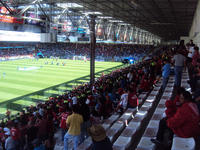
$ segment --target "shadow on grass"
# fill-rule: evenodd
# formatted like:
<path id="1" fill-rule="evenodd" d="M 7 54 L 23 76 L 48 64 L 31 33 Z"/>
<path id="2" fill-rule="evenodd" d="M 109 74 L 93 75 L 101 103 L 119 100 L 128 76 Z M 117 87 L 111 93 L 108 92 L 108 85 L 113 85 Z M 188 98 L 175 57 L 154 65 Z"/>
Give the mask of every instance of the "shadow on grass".
<path id="1" fill-rule="evenodd" d="M 83 81 L 87 82 L 88 81 L 89 83 L 90 75 L 88 75 L 63 83 L 58 85 L 52 86 L 42 90 L 38 91 L 12 99 L 2 102 L 0 102 L 0 108 L 7 108 L 12 110 L 21 111 L 24 107 L 28 107 L 27 106 L 22 104 L 17 104 L 13 102 L 20 100 L 30 101 L 38 103 L 38 102 L 42 102 L 45 100 L 39 98 L 41 96 L 49 96 L 47 97 L 53 96 L 57 96 L 61 94 L 62 92 L 71 90 L 74 84 L 74 86 L 76 86 L 81 84 L 84 83 Z M 122 67 L 124 65 L 121 65 L 114 67 L 103 70 L 96 73 L 95 74 L 96 77 L 100 77 L 100 76 L 102 73 L 103 72 L 107 74 L 117 69 Z M 60 92 L 56 93 L 51 92 L 53 90 L 57 91 L 61 91 Z M 1 114 L 1 111 L 0 113 L 0 118 L 3 118 L 1 117 L 6 115 Z M 64 89 L 59 89 L 59 87 L 63 87 L 67 89 L 66 90 Z M 29 98 L 31 97 L 38 97 L 38 98 Z M 49 92 L 47 91 L 51 91 Z"/>

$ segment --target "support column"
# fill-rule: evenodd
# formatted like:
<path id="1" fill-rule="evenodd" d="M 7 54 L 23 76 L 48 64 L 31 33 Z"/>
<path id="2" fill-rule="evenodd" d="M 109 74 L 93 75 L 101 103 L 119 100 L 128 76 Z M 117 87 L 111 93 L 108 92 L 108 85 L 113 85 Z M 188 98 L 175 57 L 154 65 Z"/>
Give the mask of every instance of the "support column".
<path id="1" fill-rule="evenodd" d="M 134 32 L 135 30 L 134 35 L 134 39 L 133 40 L 134 44 L 138 44 L 138 29 L 136 27 L 135 29 Z"/>
<path id="2" fill-rule="evenodd" d="M 120 41 L 121 41 L 121 36 L 120 38 L 121 34 L 121 26 L 122 25 L 118 24 L 117 33 L 117 40 Z"/>
<path id="3" fill-rule="evenodd" d="M 114 22 L 113 25 L 113 41 L 117 41 L 116 32 L 117 23 Z"/>
<path id="4" fill-rule="evenodd" d="M 112 24 L 109 24 L 108 27 L 108 36 L 107 34 L 108 39 L 112 40 L 112 33 L 111 28 L 112 30 Z"/>
<path id="5" fill-rule="evenodd" d="M 95 53 L 96 43 L 95 28 L 95 23 L 96 25 L 95 20 L 96 16 L 94 15 L 90 15 L 90 20 L 91 18 L 90 25 L 90 42 L 91 40 L 90 45 L 90 83 L 93 84 L 95 80 Z"/>
<path id="6" fill-rule="evenodd" d="M 142 35 L 141 31 L 138 31 L 138 44 L 142 44 Z"/>
<path id="7" fill-rule="evenodd" d="M 142 43 L 144 46 L 145 42 L 145 32 L 143 30 L 142 35 Z"/>
<path id="8" fill-rule="evenodd" d="M 108 27 L 108 22 L 107 24 L 108 20 L 106 19 L 103 20 L 103 26 L 102 24 L 103 28 L 103 40 L 107 40 L 108 38 L 108 33 L 106 31 Z"/>
<path id="9" fill-rule="evenodd" d="M 133 42 L 133 34 L 134 30 L 132 26 L 131 31 L 129 35 L 129 42 Z"/>
<path id="10" fill-rule="evenodd" d="M 127 42 L 128 32 L 128 26 L 125 27 L 125 32 L 123 40 L 125 41 L 123 42 Z"/>

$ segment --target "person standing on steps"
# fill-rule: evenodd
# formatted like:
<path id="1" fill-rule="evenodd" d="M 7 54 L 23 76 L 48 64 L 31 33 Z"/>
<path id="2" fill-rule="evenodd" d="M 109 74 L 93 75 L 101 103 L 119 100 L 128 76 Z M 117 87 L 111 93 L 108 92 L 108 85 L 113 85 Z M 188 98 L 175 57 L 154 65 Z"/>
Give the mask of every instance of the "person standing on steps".
<path id="1" fill-rule="evenodd" d="M 78 105 L 73 105 L 72 110 L 72 115 L 68 116 L 66 123 L 66 124 L 68 127 L 69 128 L 67 133 L 65 134 L 64 139 L 64 150 L 68 150 L 68 140 L 71 139 L 73 140 L 74 148 L 74 150 L 78 150 L 77 149 L 79 143 L 81 132 L 81 124 L 83 123 L 83 119 L 82 115 L 78 114 L 79 110 Z"/>
<path id="2" fill-rule="evenodd" d="M 186 58 L 181 52 L 181 50 L 178 50 L 174 56 L 173 58 L 174 64 L 175 81 L 175 87 L 177 88 L 181 86 L 182 72 L 184 68 L 186 71 Z"/>
<path id="3" fill-rule="evenodd" d="M 162 69 L 162 75 L 163 79 L 162 86 L 162 90 L 164 90 L 167 84 L 168 79 L 170 74 L 171 67 L 169 61 L 169 59 L 165 59 L 164 61 L 164 65 Z"/>

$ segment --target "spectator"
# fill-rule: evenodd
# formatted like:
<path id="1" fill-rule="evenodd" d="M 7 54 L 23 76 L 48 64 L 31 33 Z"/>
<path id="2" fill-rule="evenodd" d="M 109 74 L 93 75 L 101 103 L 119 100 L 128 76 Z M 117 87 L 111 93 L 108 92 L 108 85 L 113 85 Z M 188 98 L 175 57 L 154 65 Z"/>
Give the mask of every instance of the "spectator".
<path id="1" fill-rule="evenodd" d="M 80 142 L 83 142 L 86 137 L 88 137 L 87 129 L 90 127 L 90 111 L 88 105 L 82 100 L 80 103 L 80 113 L 83 117 L 83 122 L 81 126 L 81 137 Z"/>
<path id="2" fill-rule="evenodd" d="M 92 148 L 92 150 L 112 150 L 112 145 L 109 139 L 106 135 L 106 132 L 104 128 L 100 125 L 94 125 L 92 126 L 88 129 L 89 136 L 90 135 L 92 138 L 93 143 Z"/>
<path id="3" fill-rule="evenodd" d="M 4 150 L 5 150 L 5 145 L 6 135 L 5 135 L 2 127 L 0 127 L 0 140 L 1 146 L 3 149 Z"/>
<path id="4" fill-rule="evenodd" d="M 199 111 L 200 114 L 200 90 L 196 90 L 198 91 L 195 91 L 194 96 L 194 98 L 197 104 Z"/>
<path id="5" fill-rule="evenodd" d="M 149 89 L 149 85 L 148 78 L 146 77 L 144 77 L 141 82 L 140 85 L 138 92 L 140 93 L 145 92 L 147 92 Z"/>
<path id="6" fill-rule="evenodd" d="M 76 150 L 78 145 L 81 132 L 81 125 L 83 122 L 83 117 L 79 114 L 77 113 L 79 112 L 78 107 L 77 105 L 74 105 L 72 109 L 72 115 L 70 115 L 67 119 L 66 123 L 68 127 L 69 128 L 67 133 L 65 134 L 64 139 L 64 150 L 68 150 L 68 141 L 69 139 L 73 139 L 74 149 L 75 150 Z"/>
<path id="7" fill-rule="evenodd" d="M 110 97 L 109 97 L 107 92 L 106 91 L 105 102 L 102 103 L 104 103 L 103 106 L 103 114 L 104 118 L 107 118 L 109 115 L 110 117 L 110 115 L 113 111 L 113 104 L 111 100 L 110 101 Z"/>
<path id="8" fill-rule="evenodd" d="M 200 59 L 199 48 L 200 47 L 195 46 L 194 49 L 194 54 L 192 58 L 192 65 L 195 66 L 197 65 L 197 60 Z"/>
<path id="9" fill-rule="evenodd" d="M 162 83 L 162 90 L 164 90 L 167 84 L 168 79 L 170 74 L 171 69 L 170 65 L 169 60 L 164 60 L 164 65 L 162 71 L 163 82 Z"/>
<path id="10" fill-rule="evenodd" d="M 9 121 L 11 113 L 7 107 L 6 116 Z"/>
<path id="11" fill-rule="evenodd" d="M 200 128 L 199 124 L 200 118 L 199 112 L 197 106 L 193 101 L 190 93 L 186 91 L 187 92 L 182 92 L 184 93 L 180 95 L 180 99 L 179 100 L 182 105 L 177 111 L 175 115 L 167 120 L 167 125 L 172 129 L 175 134 L 181 137 L 183 137 L 185 138 L 199 136 L 200 134 Z"/>
<path id="12" fill-rule="evenodd" d="M 182 52 L 181 51 L 179 51 L 174 55 L 173 59 L 175 63 L 174 65 L 175 67 L 174 66 L 175 78 L 175 87 L 180 87 L 181 85 L 182 72 L 184 67 L 186 67 L 185 62 L 186 64 L 186 59 L 184 55 L 180 53 Z"/>
<path id="13" fill-rule="evenodd" d="M 34 148 L 33 150 L 46 150 L 45 147 L 39 139 L 35 139 L 32 144 L 33 144 Z"/>
<path id="14" fill-rule="evenodd" d="M 92 125 L 98 124 L 102 123 L 102 118 L 96 110 L 93 110 L 92 114 L 90 116 L 90 120 Z"/>
<path id="15" fill-rule="evenodd" d="M 20 132 L 17 126 L 19 124 L 15 123 L 14 124 L 10 131 L 11 136 L 14 141 L 15 141 L 16 149 L 19 149 L 20 147 L 20 139 L 22 135 L 20 135 Z M 15 121 L 17 121 L 16 119 Z"/>
<path id="16" fill-rule="evenodd" d="M 67 131 L 67 128 L 66 121 L 69 115 L 71 115 L 71 111 L 70 108 L 67 108 L 65 112 L 64 112 L 58 117 L 61 118 L 60 125 L 61 130 L 62 134 L 62 141 L 64 141 L 64 136 Z"/>
<path id="17" fill-rule="evenodd" d="M 133 91 L 129 90 L 128 93 L 128 107 L 131 108 L 136 108 L 139 104 L 138 98 L 135 91 Z"/>
<path id="18" fill-rule="evenodd" d="M 187 138 L 193 137 L 200 136 L 200 125 L 199 127 L 200 116 L 199 111 L 197 105 L 193 102 L 191 94 L 189 92 L 185 91 L 180 96 L 179 100 L 181 104 L 181 105 L 173 116 L 169 118 L 165 118 L 161 120 L 159 124 L 159 128 L 157 134 L 156 139 L 151 139 L 152 142 L 156 144 L 161 144 L 163 141 L 164 131 L 167 130 L 169 131 L 169 137 L 170 141 L 172 140 L 173 136 L 173 134 L 175 134 L 180 137 Z"/>
<path id="19" fill-rule="evenodd" d="M 180 100 L 180 95 L 184 93 L 185 91 L 186 90 L 182 87 L 181 87 L 177 89 L 176 95 L 174 100 L 167 100 L 165 104 L 165 105 L 167 109 L 166 108 L 165 113 L 167 117 L 168 118 L 173 117 L 177 110 L 181 105 L 180 101 L 179 98 Z"/>
<path id="20" fill-rule="evenodd" d="M 8 130 L 10 129 L 6 130 L 5 134 L 7 137 L 5 141 L 5 149 L 8 150 L 16 150 L 17 146 L 16 148 L 16 143 L 13 139 L 10 134 L 10 130 Z"/>
<path id="21" fill-rule="evenodd" d="M 54 138 L 54 134 L 52 134 L 48 137 L 47 141 L 46 139 L 44 143 L 45 146 L 45 150 L 54 150 L 55 143 L 56 143 Z"/>
<path id="22" fill-rule="evenodd" d="M 128 103 L 128 94 L 127 89 L 124 89 L 124 91 L 122 95 L 121 96 L 120 101 L 117 107 L 116 111 L 120 110 L 120 111 L 122 114 L 127 107 Z"/>
<path id="23" fill-rule="evenodd" d="M 37 137 L 41 140 L 45 140 L 47 138 L 48 134 L 48 129 L 47 125 L 48 121 L 47 123 L 47 119 L 46 115 L 43 119 L 42 116 L 39 115 L 36 121 L 36 125 L 38 128 Z"/>

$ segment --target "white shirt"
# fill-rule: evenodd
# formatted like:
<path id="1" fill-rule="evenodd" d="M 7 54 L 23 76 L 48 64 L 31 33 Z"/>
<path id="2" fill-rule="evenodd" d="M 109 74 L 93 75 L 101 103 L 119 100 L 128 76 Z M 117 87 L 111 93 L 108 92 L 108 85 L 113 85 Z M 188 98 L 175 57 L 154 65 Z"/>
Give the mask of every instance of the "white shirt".
<path id="1" fill-rule="evenodd" d="M 191 58 L 193 57 L 194 53 L 194 47 L 190 47 L 189 50 L 188 57 Z"/>
<path id="2" fill-rule="evenodd" d="M 123 108 L 124 109 L 128 108 L 127 107 L 128 101 L 128 93 L 125 93 L 121 95 L 121 100 L 120 104 Z"/>
<path id="3" fill-rule="evenodd" d="M 180 67 L 184 66 L 184 63 L 186 60 L 185 56 L 181 54 L 178 54 L 174 55 L 173 59 L 175 62 L 175 66 L 182 66 Z"/>
<path id="4" fill-rule="evenodd" d="M 127 77 L 129 80 L 130 81 L 131 81 L 133 77 L 132 73 L 129 72 L 127 75 Z"/>
<path id="5" fill-rule="evenodd" d="M 74 106 L 75 105 L 77 104 L 77 99 L 74 95 L 72 98 L 72 102 Z"/>

